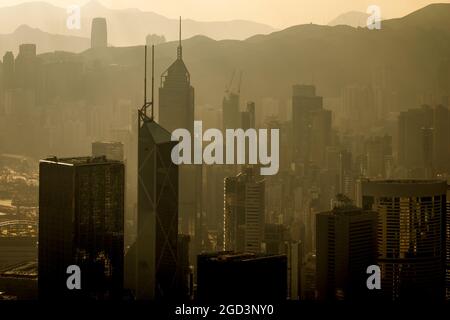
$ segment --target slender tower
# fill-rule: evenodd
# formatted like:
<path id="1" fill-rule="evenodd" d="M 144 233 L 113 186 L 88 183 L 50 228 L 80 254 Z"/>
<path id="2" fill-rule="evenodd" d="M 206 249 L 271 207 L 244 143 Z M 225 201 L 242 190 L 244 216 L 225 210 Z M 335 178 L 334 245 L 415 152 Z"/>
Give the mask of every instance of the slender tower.
<path id="1" fill-rule="evenodd" d="M 180 17 L 179 41 L 177 51 L 177 58 L 161 76 L 161 86 L 159 90 L 159 120 L 161 125 L 170 132 L 180 128 L 187 129 L 193 137 L 194 111 L 194 89 L 191 85 L 190 80 L 190 74 L 183 60 L 183 51 L 181 39 L 181 19 Z M 179 168 L 179 191 L 180 233 L 193 236 L 193 251 L 190 256 L 193 258 L 201 240 L 199 235 L 200 231 L 201 207 L 202 175 L 202 165 L 181 165 Z"/>

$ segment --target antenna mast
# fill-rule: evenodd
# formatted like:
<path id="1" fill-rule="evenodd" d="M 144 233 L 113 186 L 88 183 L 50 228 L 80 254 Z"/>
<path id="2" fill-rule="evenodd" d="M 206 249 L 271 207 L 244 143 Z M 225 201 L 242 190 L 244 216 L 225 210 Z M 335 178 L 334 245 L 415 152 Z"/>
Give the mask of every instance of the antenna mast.
<path id="1" fill-rule="evenodd" d="M 150 120 L 153 120 L 154 114 L 154 60 L 154 45 L 152 45 L 152 81 L 151 102 L 147 101 L 147 45 L 145 45 L 144 69 L 144 103 L 140 110 L 139 109 L 139 114 L 142 121 L 145 117 L 146 118 L 148 119 L 147 114 L 147 110 L 150 106 L 151 108 L 151 115 Z"/>
<path id="2" fill-rule="evenodd" d="M 147 45 L 145 45 L 144 63 L 144 106 L 146 105 L 147 101 Z"/>
<path id="3" fill-rule="evenodd" d="M 151 118 L 153 121 L 154 117 L 154 45 L 152 45 L 152 83 L 151 100 Z"/>
<path id="4" fill-rule="evenodd" d="M 177 51 L 177 57 L 178 59 L 182 59 L 182 46 L 181 41 L 182 43 L 181 38 L 182 30 L 181 15 L 179 18 L 179 43 Z"/>

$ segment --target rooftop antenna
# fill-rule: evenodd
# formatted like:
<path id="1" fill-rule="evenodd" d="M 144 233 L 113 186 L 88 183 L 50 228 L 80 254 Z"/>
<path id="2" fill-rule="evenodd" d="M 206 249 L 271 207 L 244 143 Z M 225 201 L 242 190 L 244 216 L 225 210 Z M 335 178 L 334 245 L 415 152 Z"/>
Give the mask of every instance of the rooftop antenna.
<path id="1" fill-rule="evenodd" d="M 147 45 L 145 45 L 144 69 L 144 103 L 140 110 L 140 115 L 142 120 L 142 116 L 147 118 L 147 110 L 150 106 L 151 108 L 151 113 L 150 120 L 154 120 L 154 65 L 154 45 L 152 45 L 152 84 L 151 97 L 151 101 L 147 101 Z"/>
<path id="2" fill-rule="evenodd" d="M 177 53 L 177 58 L 181 60 L 182 58 L 182 46 L 181 42 L 182 28 L 181 15 L 179 18 L 179 43 Z"/>

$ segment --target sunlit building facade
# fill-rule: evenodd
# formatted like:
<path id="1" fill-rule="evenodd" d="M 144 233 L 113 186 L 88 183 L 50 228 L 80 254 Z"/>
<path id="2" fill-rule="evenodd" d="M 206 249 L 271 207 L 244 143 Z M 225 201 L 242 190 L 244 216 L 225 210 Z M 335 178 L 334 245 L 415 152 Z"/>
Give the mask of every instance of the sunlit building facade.
<path id="1" fill-rule="evenodd" d="M 378 251 L 378 263 L 381 268 L 381 289 L 383 298 L 394 301 L 414 300 L 443 301 L 445 293 L 445 255 L 446 199 L 447 185 L 446 181 L 406 180 L 392 181 L 362 181 L 362 202 L 364 209 L 372 210 L 378 213 L 377 247 Z"/>

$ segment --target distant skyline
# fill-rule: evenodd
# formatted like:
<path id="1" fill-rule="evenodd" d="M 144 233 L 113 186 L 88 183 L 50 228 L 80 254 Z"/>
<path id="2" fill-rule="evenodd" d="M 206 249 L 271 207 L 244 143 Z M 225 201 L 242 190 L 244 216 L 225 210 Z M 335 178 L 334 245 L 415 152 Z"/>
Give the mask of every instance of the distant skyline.
<path id="1" fill-rule="evenodd" d="M 339 1 L 331 0 L 210 0 L 96 0 L 106 7 L 113 9 L 135 8 L 145 11 L 151 11 L 165 16 L 169 18 L 175 18 L 181 15 L 185 19 L 191 19 L 201 21 L 247 20 L 267 24 L 277 28 L 284 28 L 294 25 L 310 23 L 321 24 L 327 24 L 341 14 L 351 11 L 365 12 L 369 5 L 380 5 L 382 15 L 385 19 L 401 17 L 432 3 L 450 3 L 450 0 L 436 2 L 428 0 L 376 0 L 343 0 Z M 90 0 L 43 0 L 59 7 L 65 7 L 72 4 L 84 5 Z M 0 7 L 11 6 L 27 2 L 43 2 L 32 0 L 2 0 Z"/>

